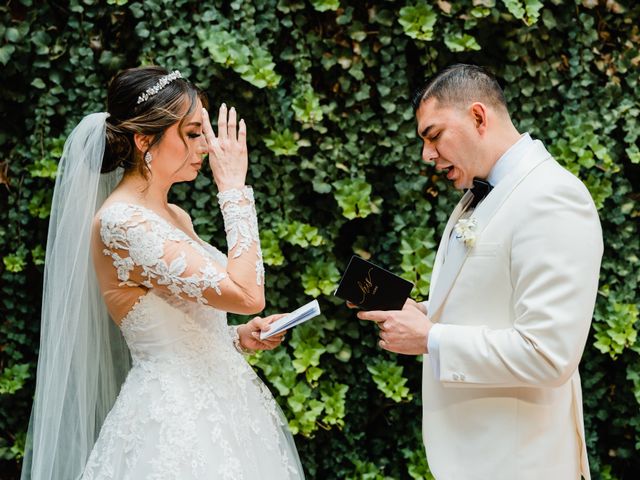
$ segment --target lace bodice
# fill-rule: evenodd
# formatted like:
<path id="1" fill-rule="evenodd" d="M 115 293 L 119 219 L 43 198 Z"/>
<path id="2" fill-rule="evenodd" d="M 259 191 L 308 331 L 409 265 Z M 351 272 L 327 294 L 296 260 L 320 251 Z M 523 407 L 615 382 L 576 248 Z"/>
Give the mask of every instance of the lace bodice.
<path id="1" fill-rule="evenodd" d="M 137 299 L 121 320 L 121 328 L 129 346 L 134 362 L 160 360 L 165 356 L 170 359 L 193 357 L 197 361 L 199 356 L 205 354 L 202 342 L 215 352 L 225 351 L 230 344 L 225 312 L 207 306 L 223 294 L 223 282 L 227 277 L 227 256 L 214 247 L 180 229 L 153 211 L 140 205 L 122 202 L 114 202 L 99 213 L 99 235 L 103 245 L 102 254 L 110 258 L 118 280 L 117 288 L 126 291 L 130 288 Z M 243 190 L 232 189 L 218 194 L 218 200 L 223 213 L 229 251 L 237 259 L 253 248 L 257 255 L 256 268 L 256 285 L 263 283 L 263 271 L 256 215 L 252 190 L 246 186 Z M 162 315 L 150 315 L 150 306 L 163 311 Z M 120 297 L 116 291 L 108 297 L 115 302 Z"/>

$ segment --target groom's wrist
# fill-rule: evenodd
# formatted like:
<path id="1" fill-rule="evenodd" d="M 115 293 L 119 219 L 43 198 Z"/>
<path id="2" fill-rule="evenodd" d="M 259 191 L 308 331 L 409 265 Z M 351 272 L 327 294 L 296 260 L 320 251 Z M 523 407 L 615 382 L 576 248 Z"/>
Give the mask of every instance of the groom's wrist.
<path id="1" fill-rule="evenodd" d="M 428 319 L 429 325 L 426 337 L 426 349 L 428 354 L 433 355 L 438 355 L 440 341 L 440 337 L 442 326 L 438 324 L 433 324 Z"/>
<path id="2" fill-rule="evenodd" d="M 426 315 L 428 315 L 428 307 L 427 309 L 428 299 L 427 301 L 419 302 L 417 302 L 418 308 Z"/>

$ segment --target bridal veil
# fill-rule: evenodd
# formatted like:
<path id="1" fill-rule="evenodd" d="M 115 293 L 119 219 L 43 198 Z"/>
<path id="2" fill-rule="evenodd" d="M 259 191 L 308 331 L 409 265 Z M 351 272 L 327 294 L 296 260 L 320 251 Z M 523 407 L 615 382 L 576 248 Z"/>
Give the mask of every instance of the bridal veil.
<path id="1" fill-rule="evenodd" d="M 110 320 L 98 287 L 91 257 L 91 229 L 93 216 L 121 177 L 121 169 L 105 174 L 100 173 L 104 150 L 107 113 L 94 113 L 83 118 L 66 141 L 55 184 L 47 242 L 42 305 L 40 346 L 34 402 L 29 427 L 21 479 L 46 480 L 79 479 L 105 417 L 113 404 L 130 365 L 129 353 L 119 330 Z"/>

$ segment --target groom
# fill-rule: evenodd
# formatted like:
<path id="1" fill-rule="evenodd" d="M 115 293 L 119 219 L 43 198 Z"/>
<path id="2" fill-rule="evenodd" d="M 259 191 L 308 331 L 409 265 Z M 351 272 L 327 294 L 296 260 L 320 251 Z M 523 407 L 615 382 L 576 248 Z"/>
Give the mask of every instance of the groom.
<path id="1" fill-rule="evenodd" d="M 456 189 L 468 189 L 450 215 L 436 255 L 428 301 L 421 305 L 409 300 L 402 310 L 359 312 L 358 317 L 378 323 L 381 348 L 403 354 L 424 354 L 423 391 L 423 433 L 429 465 L 437 480 L 567 480 L 590 479 L 583 426 L 581 389 L 578 366 L 588 335 L 595 301 L 603 246 L 601 230 L 595 206 L 585 186 L 553 159 L 541 142 L 518 132 L 512 123 L 501 88 L 490 73 L 474 65 L 453 65 L 437 75 L 421 89 L 414 101 L 418 133 L 423 142 L 422 158 L 443 172 Z"/>

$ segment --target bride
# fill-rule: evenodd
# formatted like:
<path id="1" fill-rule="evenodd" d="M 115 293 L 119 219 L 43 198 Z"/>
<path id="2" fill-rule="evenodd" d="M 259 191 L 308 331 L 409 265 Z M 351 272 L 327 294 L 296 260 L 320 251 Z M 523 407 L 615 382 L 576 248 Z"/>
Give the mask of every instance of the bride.
<path id="1" fill-rule="evenodd" d="M 150 479 L 303 479 L 303 471 L 287 424 L 270 393 L 241 355 L 254 350 L 273 349 L 281 343 L 282 334 L 260 341 L 259 333 L 280 316 L 256 317 L 240 327 L 227 326 L 226 312 L 253 314 L 264 309 L 264 275 L 253 192 L 245 183 L 247 168 L 246 126 L 232 107 L 220 106 L 215 136 L 200 91 L 176 71 L 170 73 L 156 66 L 124 70 L 113 79 L 108 89 L 108 112 L 86 116 L 67 139 L 55 186 L 47 248 L 38 375 L 22 478 L 35 480 Z M 227 239 L 227 255 L 197 237 L 188 213 L 166 200 L 172 183 L 195 180 L 206 153 L 218 188 L 217 201 L 222 213 Z"/>

